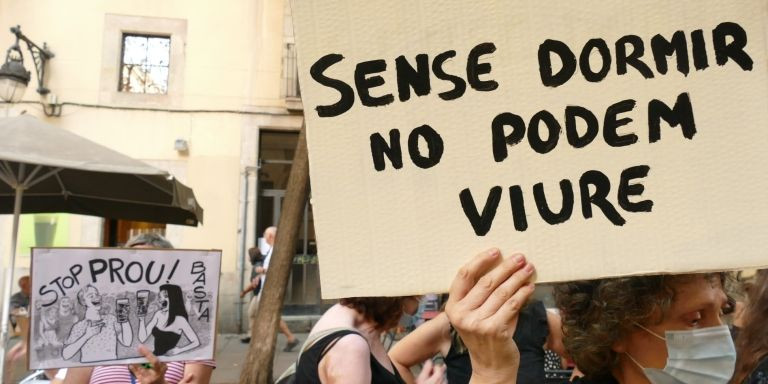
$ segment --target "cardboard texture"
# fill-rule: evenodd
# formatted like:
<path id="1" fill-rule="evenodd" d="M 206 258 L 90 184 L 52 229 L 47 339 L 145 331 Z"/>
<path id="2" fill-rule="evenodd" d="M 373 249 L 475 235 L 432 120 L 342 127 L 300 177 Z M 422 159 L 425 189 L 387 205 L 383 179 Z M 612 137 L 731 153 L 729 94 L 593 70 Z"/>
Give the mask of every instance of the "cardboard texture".
<path id="1" fill-rule="evenodd" d="M 457 269 L 473 255 L 495 245 L 506 255 L 520 251 L 536 264 L 540 283 L 639 274 L 720 270 L 768 265 L 764 227 L 768 216 L 764 165 L 768 160 L 768 88 L 766 46 L 767 2 L 760 0 L 732 2 L 703 0 L 665 1 L 407 1 L 300 0 L 292 3 L 311 168 L 312 197 L 324 298 L 415 294 L 446 291 Z M 393 164 L 395 149 L 390 131 L 397 128 L 403 165 L 398 169 Z"/>
<path id="2" fill-rule="evenodd" d="M 67 248 L 34 248 L 32 252 L 32 288 L 30 322 L 29 369 L 39 369 L 136 363 L 146 360 L 136 351 L 140 344 L 145 345 L 163 361 L 209 360 L 214 358 L 221 251 L 196 250 Z"/>

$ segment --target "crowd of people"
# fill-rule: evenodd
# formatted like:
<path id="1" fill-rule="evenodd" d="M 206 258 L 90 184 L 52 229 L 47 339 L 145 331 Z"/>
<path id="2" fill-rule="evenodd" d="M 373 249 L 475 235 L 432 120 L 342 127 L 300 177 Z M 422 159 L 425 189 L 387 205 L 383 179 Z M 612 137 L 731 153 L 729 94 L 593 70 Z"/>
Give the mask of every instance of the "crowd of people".
<path id="1" fill-rule="evenodd" d="M 456 274 L 443 313 L 417 328 L 388 351 L 382 341 L 383 334 L 397 325 L 403 313 L 416 311 L 419 296 L 344 298 L 328 310 L 313 327 L 302 349 L 291 379 L 296 383 L 454 383 L 544 383 L 546 350 L 575 365 L 572 377 L 566 382 L 584 384 L 640 384 L 695 383 L 768 384 L 768 334 L 765 327 L 768 314 L 768 270 L 759 271 L 741 301 L 732 298 L 739 285 L 730 273 L 709 273 L 623 277 L 561 283 L 554 286 L 555 309 L 546 309 L 541 301 L 532 300 L 534 267 L 522 254 L 504 258 L 496 248 L 477 255 Z M 157 296 L 168 301 L 168 312 L 157 312 L 152 319 L 143 319 L 138 337 L 143 341 L 153 334 L 155 348 L 140 347 L 139 351 L 151 364 L 75 368 L 48 371 L 54 383 L 210 383 L 215 361 L 162 362 L 155 356 L 165 354 L 162 334 L 189 339 L 187 345 L 194 349 L 195 337 L 184 330 L 187 317 L 181 291 L 166 283 Z M 249 252 L 253 269 L 252 278 L 240 297 L 252 292 L 249 315 L 254 320 L 277 229 L 270 227 L 264 235 L 270 250 L 264 255 L 256 248 Z M 20 292 L 13 296 L 12 311 L 15 321 L 29 305 L 29 277 L 19 279 Z M 143 234 L 131 240 L 126 247 L 149 248 L 173 248 L 167 240 L 156 234 Z M 7 359 L 14 360 L 26 353 L 24 341 L 9 351 Z M 300 342 L 281 321 L 288 341 L 286 351 L 295 348 Z M 85 287 L 78 299 L 80 306 L 99 295 Z M 130 338 L 115 324 L 112 338 Z M 72 334 L 68 343 L 88 342 L 86 337 Z"/>
<path id="2" fill-rule="evenodd" d="M 768 271 L 761 271 L 751 289 L 739 327 L 729 327 L 724 321 L 739 305 L 730 296 L 733 286 L 727 273 L 711 273 L 625 277 L 563 283 L 555 286 L 557 313 L 543 311 L 540 303 L 532 300 L 534 267 L 522 254 L 503 259 L 498 250 L 493 249 L 477 256 L 460 270 L 453 281 L 444 314 L 426 323 L 395 346 L 388 355 L 383 353 L 378 336 L 398 318 L 408 297 L 390 298 L 347 298 L 329 310 L 311 332 L 308 339 L 317 341 L 300 356 L 295 383 L 468 383 L 543 383 L 543 348 L 555 351 L 575 364 L 572 377 L 565 382 L 585 384 L 636 384 L 699 383 L 768 384 L 768 333 L 765 329 L 765 320 L 768 315 Z M 432 357 L 439 354 L 444 358 L 445 366 L 433 366 Z M 423 361 L 421 374 L 415 378 L 410 369 Z"/>

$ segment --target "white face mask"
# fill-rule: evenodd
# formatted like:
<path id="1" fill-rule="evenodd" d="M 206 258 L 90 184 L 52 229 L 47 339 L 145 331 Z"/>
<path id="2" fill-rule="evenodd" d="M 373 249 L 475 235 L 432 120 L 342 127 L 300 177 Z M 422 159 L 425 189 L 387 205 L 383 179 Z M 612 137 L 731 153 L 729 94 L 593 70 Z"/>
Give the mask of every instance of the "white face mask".
<path id="1" fill-rule="evenodd" d="M 641 325 L 635 324 L 647 332 L 666 342 L 668 356 L 666 365 L 663 370 L 652 368 L 644 368 L 630 355 L 626 353 L 629 358 L 642 369 L 649 381 L 654 384 L 724 384 L 728 383 L 735 369 L 736 353 L 734 344 L 729 330 L 726 325 L 683 331 L 665 331 L 665 338 Z"/>

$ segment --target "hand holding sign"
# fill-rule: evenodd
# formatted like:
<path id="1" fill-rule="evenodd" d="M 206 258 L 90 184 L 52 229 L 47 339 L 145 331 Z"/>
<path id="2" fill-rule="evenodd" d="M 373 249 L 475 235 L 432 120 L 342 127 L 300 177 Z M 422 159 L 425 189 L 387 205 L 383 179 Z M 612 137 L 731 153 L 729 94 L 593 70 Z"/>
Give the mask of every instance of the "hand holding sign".
<path id="1" fill-rule="evenodd" d="M 165 384 L 165 373 L 167 369 L 167 365 L 161 361 L 144 346 L 140 345 L 138 348 L 139 353 L 145 357 L 149 362 L 149 364 L 133 364 L 129 365 L 129 369 L 140 384 Z"/>
<path id="2" fill-rule="evenodd" d="M 529 282 L 534 272 L 533 264 L 527 263 L 524 256 L 519 254 L 502 261 L 499 249 L 492 249 L 478 255 L 458 271 L 451 287 L 446 313 L 452 325 L 456 329 L 469 352 L 473 370 L 473 380 L 484 383 L 507 383 L 516 376 L 519 364 L 520 356 L 518 349 L 512 337 L 515 331 L 518 314 L 534 290 L 533 283 Z"/>

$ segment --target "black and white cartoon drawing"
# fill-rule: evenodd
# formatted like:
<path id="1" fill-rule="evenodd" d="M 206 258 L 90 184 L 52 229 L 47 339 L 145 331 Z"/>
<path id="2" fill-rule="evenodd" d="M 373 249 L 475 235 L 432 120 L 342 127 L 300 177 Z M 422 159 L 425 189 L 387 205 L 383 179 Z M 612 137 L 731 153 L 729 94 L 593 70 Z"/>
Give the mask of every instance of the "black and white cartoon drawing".
<path id="1" fill-rule="evenodd" d="M 158 299 L 160 308 L 154 314 L 148 324 L 145 320 L 146 316 L 139 316 L 139 323 L 138 336 L 140 342 L 144 343 L 151 334 L 154 338 L 154 354 L 158 356 L 163 355 L 176 355 L 197 348 L 201 344 L 197 335 L 190 325 L 183 294 L 181 289 L 178 285 L 170 284 L 164 284 L 159 287 Z M 183 334 L 189 342 L 181 347 L 177 346 Z"/>
<path id="2" fill-rule="evenodd" d="M 198 318 L 201 314 L 196 305 L 195 297 L 194 296 L 194 292 L 190 290 L 185 293 L 185 308 L 189 316 L 193 318 Z"/>
<path id="3" fill-rule="evenodd" d="M 102 307 L 102 296 L 94 285 L 88 284 L 78 292 L 77 296 L 79 304 L 85 307 L 85 314 L 83 318 L 72 326 L 62 351 L 62 357 L 67 360 L 71 359 L 80 351 L 80 362 L 84 363 L 111 360 L 117 359 L 117 343 L 127 346 L 131 345 L 133 338 L 133 333 L 127 318 L 119 322 L 115 315 L 101 313 Z"/>
<path id="4" fill-rule="evenodd" d="M 29 355 L 30 369 L 42 369 L 137 363 L 147 361 L 138 351 L 139 344 L 144 344 L 165 361 L 212 360 L 215 348 L 216 321 L 221 251 L 206 250 L 181 250 L 138 248 L 123 249 L 111 248 L 34 248 L 33 253 L 32 289 L 36 294 L 31 297 Z"/>
<path id="5" fill-rule="evenodd" d="M 50 307 L 48 308 L 42 309 L 43 313 L 40 324 L 40 333 L 42 342 L 41 346 L 44 348 L 49 347 L 58 347 L 62 345 L 58 338 L 57 332 L 59 328 L 58 315 L 58 310 L 54 307 Z"/>

